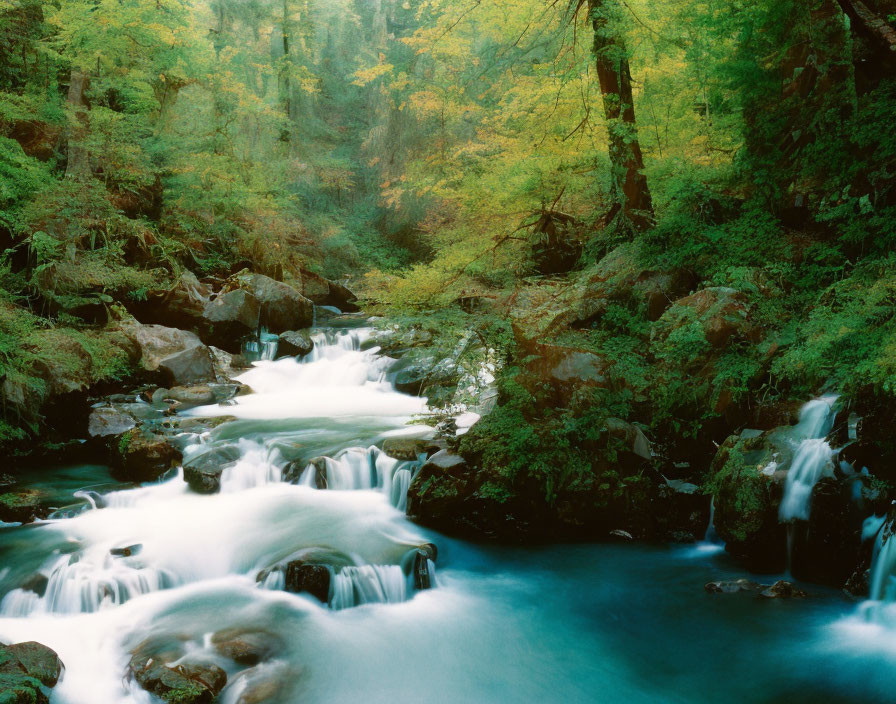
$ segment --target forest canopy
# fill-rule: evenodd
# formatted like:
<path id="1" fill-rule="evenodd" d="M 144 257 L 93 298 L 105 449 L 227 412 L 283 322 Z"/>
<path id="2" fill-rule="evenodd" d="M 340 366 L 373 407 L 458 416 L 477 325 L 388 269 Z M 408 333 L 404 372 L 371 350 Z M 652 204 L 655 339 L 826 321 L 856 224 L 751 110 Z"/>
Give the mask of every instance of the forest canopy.
<path id="1" fill-rule="evenodd" d="M 218 279 L 248 267 L 289 282 L 307 271 L 350 284 L 370 309 L 412 315 L 428 311 L 458 311 L 496 301 L 551 298 L 559 276 L 580 287 L 612 260 L 645 271 L 686 271 L 689 291 L 708 286 L 733 288 L 748 297 L 765 343 L 734 349 L 712 388 L 743 396 L 751 385 L 793 384 L 806 389 L 826 384 L 889 388 L 892 368 L 892 252 L 894 232 L 894 15 L 893 0 L 785 0 L 681 2 L 634 0 L 426 0 L 212 0 L 1 0 L 0 17 L 0 283 L 3 299 L 0 369 L 5 378 L 40 386 L 33 370 L 47 327 L 91 336 L 117 306 L 131 308 L 187 271 Z M 650 321 L 636 301 L 616 301 L 613 315 L 576 322 L 576 345 L 616 351 L 637 349 Z M 692 353 L 672 337 L 658 354 L 683 359 Z M 872 325 L 876 342 L 858 339 Z"/>

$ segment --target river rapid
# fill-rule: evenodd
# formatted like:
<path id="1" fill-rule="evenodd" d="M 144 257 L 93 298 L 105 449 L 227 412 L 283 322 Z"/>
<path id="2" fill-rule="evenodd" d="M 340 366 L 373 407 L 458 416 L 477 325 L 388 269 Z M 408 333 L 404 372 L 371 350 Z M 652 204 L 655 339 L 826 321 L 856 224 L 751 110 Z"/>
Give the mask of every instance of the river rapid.
<path id="1" fill-rule="evenodd" d="M 61 505 L 74 504 L 80 508 L 33 525 L 0 527 L 0 642 L 36 640 L 57 651 L 67 670 L 50 697 L 54 704 L 148 704 L 156 700 L 126 675 L 132 649 L 152 638 L 176 640 L 191 658 L 215 663 L 227 671 L 228 683 L 217 699 L 224 704 L 244 702 L 255 681 L 277 682 L 262 701 L 287 704 L 430 702 L 896 702 L 896 631 L 868 619 L 842 594 L 809 584 L 809 600 L 761 600 L 752 595 L 712 595 L 703 590 L 704 582 L 745 576 L 717 544 L 671 547 L 624 545 L 501 547 L 457 541 L 412 524 L 404 514 L 407 487 L 418 463 L 394 460 L 378 450 L 387 437 L 425 433 L 429 429 L 410 421 L 426 411 L 424 400 L 395 392 L 387 377 L 389 360 L 361 347 L 369 331 L 351 326 L 318 332 L 316 350 L 306 358 L 259 362 L 240 379 L 253 390 L 234 405 L 197 408 L 190 414 L 237 418 L 188 440 L 187 456 L 224 449 L 236 458 L 224 472 L 218 495 L 191 493 L 180 472 L 159 483 L 133 488 L 111 484 L 105 466 L 49 467 L 29 479 Z M 257 629 L 269 634 L 278 647 L 257 666 L 237 666 L 215 650 L 213 634 L 228 629 Z M 295 558 L 323 561 L 333 573 L 327 602 L 283 590 L 282 565 Z M 432 589 L 415 588 L 412 565 L 418 545 L 438 545 Z M 285 467 L 323 456 L 329 490 L 316 489 L 315 465 L 285 482 Z M 48 578 L 44 596 L 17 587 L 37 572 Z"/>

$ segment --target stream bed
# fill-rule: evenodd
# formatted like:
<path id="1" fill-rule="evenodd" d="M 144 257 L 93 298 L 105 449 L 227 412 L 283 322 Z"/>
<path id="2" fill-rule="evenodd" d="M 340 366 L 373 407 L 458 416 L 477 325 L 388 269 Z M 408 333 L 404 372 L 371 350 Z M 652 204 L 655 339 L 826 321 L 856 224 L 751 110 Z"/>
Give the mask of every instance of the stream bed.
<path id="1" fill-rule="evenodd" d="M 387 360 L 361 348 L 368 331 L 352 328 L 319 332 L 316 351 L 300 362 L 292 358 L 260 362 L 240 379 L 254 391 L 230 406 L 197 408 L 190 414 L 237 418 L 191 440 L 185 457 L 216 451 L 233 457 L 221 477 L 219 494 L 199 495 L 189 489 L 180 471 L 165 481 L 136 488 L 115 485 L 99 464 L 49 469 L 27 480 L 48 491 L 58 505 L 79 504 L 85 509 L 27 526 L 0 527 L 0 642 L 36 640 L 56 650 L 67 668 L 50 700 L 57 704 L 147 704 L 158 701 L 127 675 L 132 650 L 154 639 L 176 642 L 186 658 L 214 663 L 229 675 L 217 701 L 224 704 L 368 702 L 896 702 L 896 632 L 863 619 L 859 605 L 835 591 L 809 584 L 810 599 L 765 601 L 752 594 L 708 594 L 705 582 L 747 576 L 718 546 L 579 545 L 503 547 L 454 540 L 412 524 L 403 514 L 405 492 L 418 463 L 391 459 L 377 449 L 385 438 L 424 432 L 411 418 L 426 411 L 423 400 L 396 392 L 386 378 Z M 283 590 L 285 564 L 298 558 L 324 564 L 331 573 L 327 600 Z M 260 662 L 238 663 L 221 655 L 216 634 L 240 629 L 262 631 L 272 644 Z M 420 545 L 438 546 L 431 588 L 419 588 L 411 564 Z M 37 573 L 47 578 L 43 594 L 19 587 Z M 283 475 L 295 463 L 309 468 L 293 477 Z M 318 489 L 317 470 L 325 473 L 329 489 Z"/>

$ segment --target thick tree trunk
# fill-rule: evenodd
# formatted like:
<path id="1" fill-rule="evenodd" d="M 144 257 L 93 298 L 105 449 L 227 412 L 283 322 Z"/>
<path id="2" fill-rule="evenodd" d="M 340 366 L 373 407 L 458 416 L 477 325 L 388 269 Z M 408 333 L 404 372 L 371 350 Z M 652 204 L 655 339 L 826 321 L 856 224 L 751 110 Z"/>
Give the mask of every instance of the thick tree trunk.
<path id="1" fill-rule="evenodd" d="M 88 105 L 83 95 L 89 84 L 89 78 L 79 71 L 72 69 L 70 77 L 70 82 L 67 99 L 73 113 L 73 118 L 70 123 L 68 133 L 66 177 L 75 179 L 84 180 L 90 176 L 89 156 L 86 144 L 89 131 Z"/>
<path id="2" fill-rule="evenodd" d="M 882 17 L 873 9 L 860 0 L 837 0 L 843 11 L 850 19 L 855 30 L 860 33 L 864 33 L 873 44 L 889 58 L 896 56 L 896 30 Z"/>
<path id="3" fill-rule="evenodd" d="M 623 39 L 612 32 L 606 17 L 602 14 L 605 0 L 589 0 L 589 9 L 594 31 L 593 50 L 609 137 L 609 152 L 613 179 L 614 215 L 619 214 L 637 231 L 645 229 L 653 223 L 653 208 L 638 137 L 632 91 L 630 67 Z"/>

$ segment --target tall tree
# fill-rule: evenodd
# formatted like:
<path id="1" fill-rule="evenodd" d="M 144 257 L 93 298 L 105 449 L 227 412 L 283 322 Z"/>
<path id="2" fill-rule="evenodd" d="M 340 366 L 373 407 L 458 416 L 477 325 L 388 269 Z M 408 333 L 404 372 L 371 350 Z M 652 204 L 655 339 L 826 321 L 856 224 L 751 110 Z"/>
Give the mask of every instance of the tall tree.
<path id="1" fill-rule="evenodd" d="M 608 131 L 614 202 L 611 217 L 622 217 L 622 226 L 639 232 L 653 223 L 652 199 L 644 169 L 643 158 L 639 142 L 633 98 L 630 66 L 625 41 L 612 21 L 606 0 L 588 0 L 589 15 L 593 28 L 593 51 Z"/>

